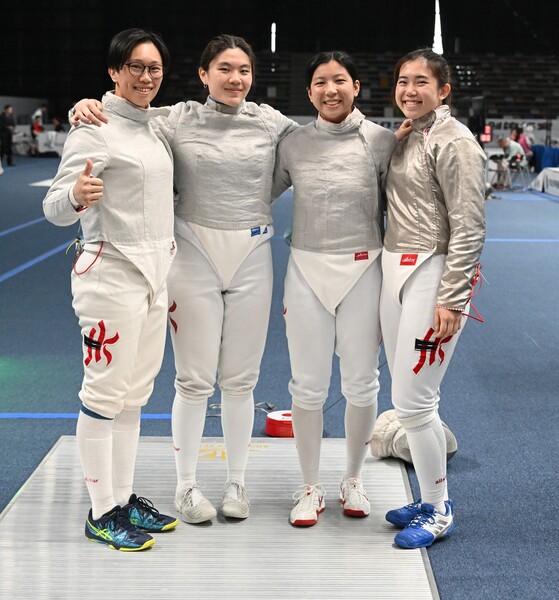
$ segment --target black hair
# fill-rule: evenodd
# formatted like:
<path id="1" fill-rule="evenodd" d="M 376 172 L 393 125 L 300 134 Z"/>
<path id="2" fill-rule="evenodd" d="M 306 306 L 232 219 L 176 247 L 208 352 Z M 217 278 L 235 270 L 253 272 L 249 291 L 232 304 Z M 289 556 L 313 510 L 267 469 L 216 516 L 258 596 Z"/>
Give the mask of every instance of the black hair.
<path id="1" fill-rule="evenodd" d="M 393 98 L 395 92 L 401 68 L 406 63 L 420 59 L 424 59 L 438 82 L 439 90 L 446 84 L 452 85 L 452 73 L 449 65 L 442 55 L 435 52 L 430 48 L 421 48 L 408 53 L 402 57 L 395 66 L 393 82 Z M 446 98 L 442 102 L 449 105 L 451 104 L 451 91 Z"/>
<path id="2" fill-rule="evenodd" d="M 314 73 L 319 66 L 323 64 L 326 64 L 332 61 L 336 61 L 346 69 L 354 84 L 358 79 L 357 68 L 354 60 L 350 55 L 343 51 L 329 51 L 325 52 L 320 52 L 313 56 L 309 61 L 306 69 L 307 87 L 310 87 Z"/>
<path id="3" fill-rule="evenodd" d="M 202 53 L 200 60 L 200 68 L 207 72 L 212 61 L 225 50 L 230 49 L 238 48 L 247 54 L 250 60 L 252 72 L 254 77 L 256 66 L 256 57 L 250 44 L 243 37 L 227 34 L 222 34 L 212 39 L 207 45 Z"/>
<path id="4" fill-rule="evenodd" d="M 170 65 L 170 55 L 168 49 L 159 34 L 146 30 L 138 28 L 132 28 L 120 32 L 113 37 L 110 44 L 107 56 L 107 66 L 116 70 L 120 70 L 128 60 L 133 50 L 138 44 L 147 43 L 152 43 L 157 49 L 161 55 L 164 72 L 167 71 Z"/>

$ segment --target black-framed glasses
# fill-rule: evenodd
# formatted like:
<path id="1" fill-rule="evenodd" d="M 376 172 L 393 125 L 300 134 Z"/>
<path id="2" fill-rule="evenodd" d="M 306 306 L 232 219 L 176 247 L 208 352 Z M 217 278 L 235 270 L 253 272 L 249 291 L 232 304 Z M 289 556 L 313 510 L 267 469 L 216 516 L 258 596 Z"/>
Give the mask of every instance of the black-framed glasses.
<path id="1" fill-rule="evenodd" d="M 162 77 L 164 73 L 163 66 L 159 65 L 146 66 L 141 63 L 132 62 L 130 63 L 125 63 L 126 68 L 127 67 L 130 74 L 135 77 L 141 77 L 146 69 L 152 79 L 158 79 Z"/>

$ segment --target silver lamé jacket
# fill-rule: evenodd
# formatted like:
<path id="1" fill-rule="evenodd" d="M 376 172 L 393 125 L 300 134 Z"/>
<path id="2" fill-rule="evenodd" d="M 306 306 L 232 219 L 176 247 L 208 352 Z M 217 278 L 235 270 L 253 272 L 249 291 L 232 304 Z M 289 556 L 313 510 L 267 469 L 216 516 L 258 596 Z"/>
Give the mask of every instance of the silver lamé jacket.
<path id="1" fill-rule="evenodd" d="M 382 238 L 384 231 L 384 185 L 390 158 L 398 140 L 391 131 L 365 119 L 363 115 L 356 107 L 342 123 L 329 123 L 319 116 L 315 121 L 291 133 L 279 144 L 274 179 L 273 196 L 276 197 L 292 184 L 294 188 L 293 205 L 293 227 L 292 246 L 297 249 L 328 254 L 344 254 L 382 248 Z"/>
<path id="2" fill-rule="evenodd" d="M 388 251 L 396 253 L 430 253 L 447 255 L 446 265 L 438 288 L 437 305 L 462 310 L 470 299 L 472 279 L 482 251 L 485 235 L 484 199 L 485 195 L 485 154 L 468 128 L 451 116 L 449 106 L 443 105 L 427 115 L 413 122 L 413 131 L 406 139 L 399 143 L 392 157 L 386 188 L 388 203 L 387 227 L 384 245 Z"/>

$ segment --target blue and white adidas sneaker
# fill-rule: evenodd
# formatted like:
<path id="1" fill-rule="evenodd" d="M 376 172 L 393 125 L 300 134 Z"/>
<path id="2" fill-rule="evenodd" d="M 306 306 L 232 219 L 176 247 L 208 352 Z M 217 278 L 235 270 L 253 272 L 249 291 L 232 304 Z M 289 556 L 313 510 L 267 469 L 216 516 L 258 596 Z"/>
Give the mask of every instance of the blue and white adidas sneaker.
<path id="1" fill-rule="evenodd" d="M 451 534 L 454 528 L 454 509 L 452 500 L 445 501 L 446 513 L 444 515 L 436 510 L 432 504 L 420 504 L 418 513 L 408 525 L 394 537 L 394 541 L 399 547 L 407 549 L 412 549 L 431 546 L 435 541 L 443 538 Z"/>

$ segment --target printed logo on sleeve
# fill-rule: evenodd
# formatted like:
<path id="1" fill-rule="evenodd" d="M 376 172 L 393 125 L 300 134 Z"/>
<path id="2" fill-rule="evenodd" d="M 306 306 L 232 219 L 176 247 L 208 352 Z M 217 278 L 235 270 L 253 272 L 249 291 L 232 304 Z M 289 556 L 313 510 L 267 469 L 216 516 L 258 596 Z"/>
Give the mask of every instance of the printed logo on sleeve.
<path id="1" fill-rule="evenodd" d="M 418 258 L 418 254 L 402 254 L 400 264 L 400 266 L 415 266 Z"/>
<path id="2" fill-rule="evenodd" d="M 356 261 L 367 260 L 369 259 L 369 255 L 368 251 L 362 251 L 360 252 L 356 252 L 354 256 L 354 260 Z"/>

